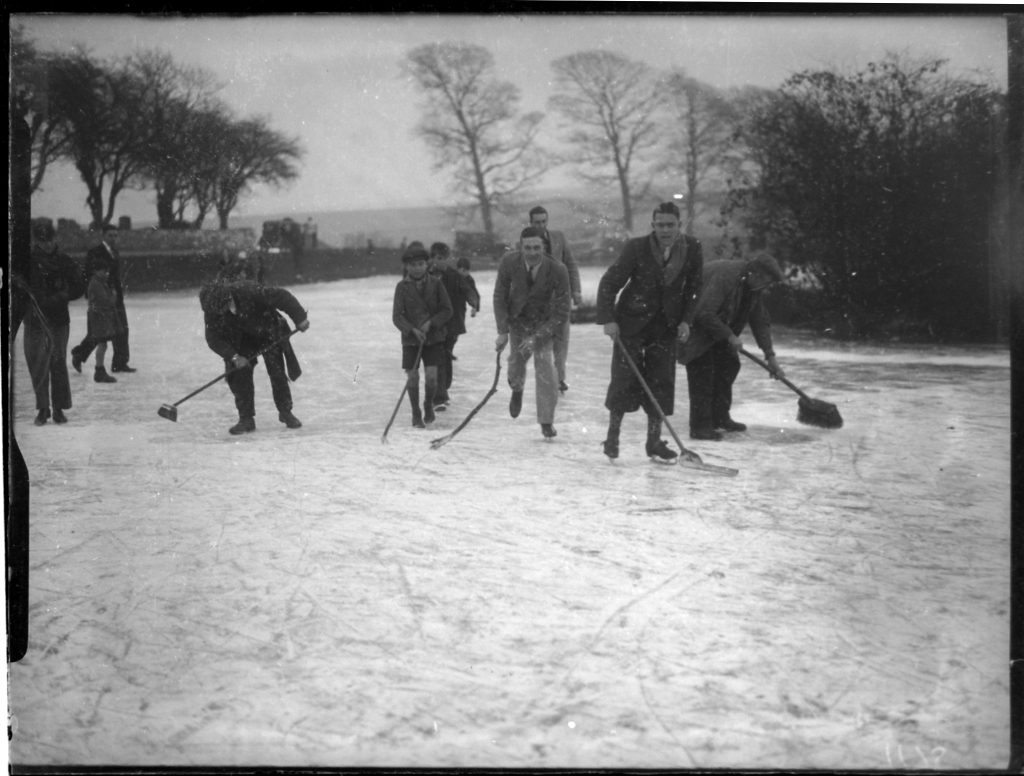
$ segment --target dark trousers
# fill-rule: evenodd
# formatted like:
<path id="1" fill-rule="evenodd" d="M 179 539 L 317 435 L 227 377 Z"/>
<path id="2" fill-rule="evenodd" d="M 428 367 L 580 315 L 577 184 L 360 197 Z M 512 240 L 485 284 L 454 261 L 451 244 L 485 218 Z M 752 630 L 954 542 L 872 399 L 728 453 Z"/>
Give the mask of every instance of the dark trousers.
<path id="1" fill-rule="evenodd" d="M 111 363 L 111 370 L 121 369 L 128 366 L 130 357 L 128 325 L 125 308 L 123 302 L 119 301 L 116 306 L 117 313 L 121 326 L 121 331 L 111 339 L 112 348 Z M 80 344 L 71 349 L 71 353 L 79 362 L 86 362 L 97 344 L 88 334 L 82 340 Z"/>
<path id="2" fill-rule="evenodd" d="M 279 345 L 266 351 L 262 356 L 271 384 L 273 399 L 278 412 L 290 411 L 292 407 L 292 398 L 285 369 L 284 355 Z M 226 380 L 235 400 L 235 404 L 240 418 L 255 418 L 254 377 L 254 369 L 252 366 L 228 372 Z M 233 370 L 233 362 L 225 360 L 225 370 Z"/>
<path id="3" fill-rule="evenodd" d="M 657 401 L 658 405 L 666 416 L 673 414 L 674 404 L 676 363 L 675 358 L 676 333 L 661 322 L 660 317 L 647 326 L 636 335 L 627 337 L 620 335 L 619 341 L 629 354 Z M 628 413 L 643 407 L 646 414 L 653 417 L 660 417 L 658 412 L 623 355 L 619 345 L 615 345 L 611 363 L 611 378 L 606 396 L 605 407 L 612 412 Z"/>
<path id="4" fill-rule="evenodd" d="M 58 326 L 41 324 L 36 313 L 30 313 L 24 317 L 24 351 L 36 399 L 36 410 L 50 409 L 52 396 L 52 409 L 70 409 L 72 405 L 70 384 L 66 361 L 69 325 Z"/>
<path id="5" fill-rule="evenodd" d="M 702 355 L 686 364 L 689 394 L 690 416 L 690 432 L 713 430 L 729 418 L 732 401 L 732 386 L 740 370 L 740 361 L 737 353 L 729 344 L 727 340 L 722 340 L 714 345 Z"/>
<path id="6" fill-rule="evenodd" d="M 447 400 L 448 396 L 448 390 L 451 386 L 453 378 L 453 351 L 460 335 L 449 335 L 446 338 L 444 344 L 444 352 L 443 357 L 438 369 L 438 380 L 439 394 L 438 398 L 442 400 Z"/>

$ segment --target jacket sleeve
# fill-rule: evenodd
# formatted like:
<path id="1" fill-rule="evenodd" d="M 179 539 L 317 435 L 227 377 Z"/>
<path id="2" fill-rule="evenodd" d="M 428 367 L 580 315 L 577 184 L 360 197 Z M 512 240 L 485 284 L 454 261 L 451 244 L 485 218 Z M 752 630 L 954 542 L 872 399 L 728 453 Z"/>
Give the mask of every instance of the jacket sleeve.
<path id="1" fill-rule="evenodd" d="M 563 264 L 552 260 L 555 279 L 553 285 L 551 315 L 535 330 L 535 336 L 542 338 L 550 337 L 569 320 L 571 312 L 571 296 L 569 276 L 567 269 Z"/>
<path id="2" fill-rule="evenodd" d="M 479 313 L 481 303 L 481 299 L 473 277 L 469 275 L 462 277 L 464 291 L 468 304 Z"/>
<path id="3" fill-rule="evenodd" d="M 721 312 L 733 290 L 727 283 L 715 283 L 704 289 L 698 304 L 694 321 L 696 326 L 701 329 L 715 342 L 727 339 L 734 334 L 726 321 L 722 319 Z"/>
<path id="4" fill-rule="evenodd" d="M 577 296 L 581 295 L 581 285 L 579 269 L 577 262 L 573 255 L 568 240 L 562 234 L 563 248 L 563 262 L 568 271 L 569 285 L 572 296 Z"/>
<path id="5" fill-rule="evenodd" d="M 66 286 L 69 300 L 74 300 L 80 298 L 85 294 L 87 287 L 87 283 L 86 278 L 78 264 L 68 256 L 64 255 L 62 258 L 64 266 L 64 279 Z"/>
<path id="6" fill-rule="evenodd" d="M 506 334 L 510 331 L 508 321 L 509 317 L 508 299 L 511 287 L 511 264 L 505 256 L 500 263 L 495 283 L 493 295 L 493 304 L 496 327 L 499 334 Z"/>
<path id="7" fill-rule="evenodd" d="M 764 354 L 766 358 L 774 356 L 770 318 L 767 307 L 764 302 L 764 292 L 757 292 L 751 306 L 749 318 L 749 325 L 756 342 Z"/>
<path id="8" fill-rule="evenodd" d="M 435 303 L 437 310 L 430 318 L 431 329 L 436 329 L 444 326 L 452 317 L 454 313 L 454 309 L 449 295 L 442 282 L 436 282 Z"/>
<path id="9" fill-rule="evenodd" d="M 614 307 L 616 297 L 633 275 L 636 265 L 637 255 L 634 244 L 631 240 L 624 248 L 619 258 L 606 270 L 599 283 L 597 298 L 596 323 L 603 324 L 615 321 Z"/>
<path id="10" fill-rule="evenodd" d="M 307 313 L 291 292 L 279 287 L 261 287 L 260 291 L 266 303 L 270 306 L 287 314 L 295 325 L 307 319 Z"/>
<path id="11" fill-rule="evenodd" d="M 394 326 L 404 335 L 410 334 L 415 326 L 405 315 L 404 292 L 403 287 L 404 281 L 400 281 L 396 286 L 394 294 L 392 320 Z"/>
<path id="12" fill-rule="evenodd" d="M 224 325 L 220 315 L 206 311 L 204 311 L 204 331 L 207 344 L 210 349 L 226 360 L 230 360 L 237 352 L 233 345 L 223 336 Z"/>

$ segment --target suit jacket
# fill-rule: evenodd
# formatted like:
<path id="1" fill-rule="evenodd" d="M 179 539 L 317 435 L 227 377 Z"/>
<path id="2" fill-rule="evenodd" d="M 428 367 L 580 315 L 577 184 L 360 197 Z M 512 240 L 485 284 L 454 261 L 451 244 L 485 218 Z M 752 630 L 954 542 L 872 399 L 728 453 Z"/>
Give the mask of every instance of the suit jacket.
<path id="1" fill-rule="evenodd" d="M 698 302 L 695 323 L 689 340 L 677 347 L 677 359 L 680 364 L 686 364 L 702 355 L 715 343 L 729 338 L 731 334 L 739 335 L 748 323 L 758 345 L 767 356 L 773 355 L 770 318 L 763 301 L 764 291 L 751 292 L 745 285 L 747 262 L 740 260 L 720 260 L 705 264 L 703 285 Z"/>
<path id="2" fill-rule="evenodd" d="M 525 260 L 519 250 L 506 253 L 500 261 L 493 296 L 493 303 L 498 334 L 507 334 L 512 327 L 541 339 L 552 336 L 554 332 L 568 321 L 571 309 L 571 296 L 568 271 L 564 265 L 545 255 L 536 271 L 536 277 L 531 286 Z"/>
<path id="3" fill-rule="evenodd" d="M 703 262 L 701 243 L 688 235 L 681 235 L 672 247 L 668 264 L 664 266 L 662 253 L 655 236 L 651 234 L 644 237 L 633 238 L 627 242 L 619 258 L 606 270 L 599 284 L 597 299 L 597 324 L 617 322 L 622 336 L 632 336 L 639 332 L 661 311 L 670 328 L 677 328 L 682 321 L 692 325 L 696 311 L 696 301 L 700 291 Z"/>
<path id="4" fill-rule="evenodd" d="M 427 320 L 431 323 L 425 341 L 427 345 L 443 343 L 447 335 L 446 326 L 453 314 L 453 307 L 441 280 L 427 273 L 420 287 L 412 277 L 404 277 L 396 286 L 393 304 L 393 323 L 402 333 L 401 341 L 403 345 L 419 345 L 419 340 L 411 331 L 415 328 L 420 328 Z"/>
<path id="5" fill-rule="evenodd" d="M 572 254 L 570 247 L 563 233 L 559 231 L 549 231 L 550 253 L 551 257 L 565 265 L 568 271 L 571 293 L 575 296 L 581 295 L 581 287 L 579 269 L 576 261 Z"/>

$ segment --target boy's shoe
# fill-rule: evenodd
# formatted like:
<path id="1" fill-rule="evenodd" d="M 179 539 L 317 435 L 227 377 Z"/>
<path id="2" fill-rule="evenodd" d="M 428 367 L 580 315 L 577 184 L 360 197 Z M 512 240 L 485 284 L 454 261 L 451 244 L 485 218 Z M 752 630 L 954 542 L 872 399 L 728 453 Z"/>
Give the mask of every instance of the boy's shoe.
<path id="1" fill-rule="evenodd" d="M 96 367 L 94 375 L 94 381 L 98 383 L 115 383 L 118 381 L 108 373 L 104 367 Z"/>
<path id="2" fill-rule="evenodd" d="M 34 424 L 38 426 L 44 425 L 50 417 L 50 411 L 47 407 L 46 409 L 40 409 L 35 419 L 34 420 Z"/>
<path id="3" fill-rule="evenodd" d="M 544 437 L 550 439 L 558 435 L 552 424 L 548 423 L 542 423 L 541 426 L 541 430 Z"/>
<path id="4" fill-rule="evenodd" d="M 647 442 L 646 447 L 646 452 L 649 457 L 664 462 L 673 462 L 679 455 L 668 446 L 664 440 L 660 439 L 654 442 Z"/>
<path id="5" fill-rule="evenodd" d="M 603 443 L 603 451 L 605 455 L 611 459 L 616 459 L 619 455 L 619 443 L 618 439 L 607 438 Z"/>
<path id="6" fill-rule="evenodd" d="M 58 424 L 62 424 L 67 422 L 67 418 L 61 409 L 55 408 L 52 415 L 54 423 Z"/>
<path id="7" fill-rule="evenodd" d="M 716 425 L 716 427 L 728 432 L 742 432 L 747 430 L 746 424 L 740 423 L 733 420 L 729 417 L 727 417 L 723 420 L 719 421 Z"/>
<path id="8" fill-rule="evenodd" d="M 509 407 L 510 416 L 513 418 L 517 418 L 522 410 L 523 389 L 517 390 L 513 389 Z"/>
<path id="9" fill-rule="evenodd" d="M 256 429 L 254 418 L 250 417 L 245 418 L 241 418 L 237 424 L 228 429 L 231 435 L 239 435 L 254 432 Z"/>
<path id="10" fill-rule="evenodd" d="M 72 365 L 76 372 L 81 373 L 82 369 L 82 361 L 76 353 L 72 352 Z"/>
<path id="11" fill-rule="evenodd" d="M 281 411 L 279 414 L 279 420 L 283 423 L 290 429 L 296 429 L 301 427 L 302 425 L 301 421 L 293 415 L 291 411 Z"/>

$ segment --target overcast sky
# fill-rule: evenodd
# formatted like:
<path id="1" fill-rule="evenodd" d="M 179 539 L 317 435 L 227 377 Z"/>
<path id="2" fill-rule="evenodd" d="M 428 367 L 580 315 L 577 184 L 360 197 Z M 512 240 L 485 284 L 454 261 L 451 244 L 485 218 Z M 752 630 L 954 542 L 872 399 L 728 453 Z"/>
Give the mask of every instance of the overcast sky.
<path id="1" fill-rule="evenodd" d="M 445 175 L 433 172 L 424 144 L 412 134 L 419 117 L 419 95 L 401 74 L 399 64 L 410 48 L 430 42 L 457 41 L 483 45 L 494 54 L 498 75 L 521 88 L 523 110 L 545 110 L 550 91 L 551 60 L 582 50 L 605 49 L 661 67 L 679 66 L 695 78 L 719 87 L 750 85 L 775 88 L 790 74 L 807 68 L 834 67 L 853 70 L 892 51 L 916 57 L 939 56 L 950 60 L 951 72 L 1007 86 L 1006 22 L 1001 17 L 961 14 L 900 16 L 608 15 L 320 15 L 174 19 L 70 15 L 15 15 L 41 50 L 66 50 L 81 43 L 101 58 L 119 56 L 136 49 L 163 49 L 180 63 L 206 67 L 225 85 L 220 95 L 242 116 L 265 115 L 275 130 L 299 138 L 306 151 L 299 180 L 279 191 L 259 189 L 235 212 L 249 214 L 365 209 L 451 203 Z M 33 200 L 34 213 L 88 220 L 84 186 L 72 169 L 53 170 Z M 117 214 L 151 222 L 155 217 L 152 192 L 119 197 Z M 548 114 L 549 139 L 557 136 L 557 117 Z M 564 180 L 553 174 L 546 184 L 558 185 Z"/>

